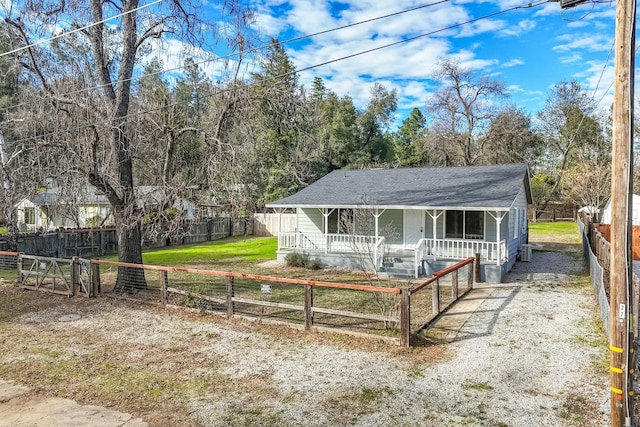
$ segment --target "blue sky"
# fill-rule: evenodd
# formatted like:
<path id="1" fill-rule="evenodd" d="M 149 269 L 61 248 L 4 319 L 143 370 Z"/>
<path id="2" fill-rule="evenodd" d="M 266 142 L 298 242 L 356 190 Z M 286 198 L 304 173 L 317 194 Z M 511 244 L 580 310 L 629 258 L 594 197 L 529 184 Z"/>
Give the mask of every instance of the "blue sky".
<path id="1" fill-rule="evenodd" d="M 512 102 L 533 115 L 542 108 L 553 84 L 576 79 L 607 110 L 612 101 L 613 57 L 608 59 L 613 42 L 615 26 L 615 2 L 589 3 L 562 11 L 558 3 L 546 3 L 536 7 L 507 10 L 528 3 L 521 0 L 459 0 L 446 2 L 381 20 L 318 36 L 284 46 L 298 69 L 304 68 L 499 12 L 506 11 L 496 16 L 371 53 L 301 72 L 300 81 L 307 85 L 317 76 L 322 77 L 328 87 L 340 95 L 350 95 L 358 107 L 366 106 L 371 86 L 376 82 L 397 90 L 399 97 L 399 122 L 414 107 L 423 108 L 429 96 L 437 87 L 437 83 L 430 78 L 440 57 L 455 57 L 463 66 L 503 80 L 509 89 Z M 438 0 L 415 1 L 409 0 L 382 1 L 371 0 L 330 1 L 326 0 L 262 0 L 252 4 L 258 12 L 257 25 L 264 34 L 285 40 L 428 4 L 438 3 Z"/>

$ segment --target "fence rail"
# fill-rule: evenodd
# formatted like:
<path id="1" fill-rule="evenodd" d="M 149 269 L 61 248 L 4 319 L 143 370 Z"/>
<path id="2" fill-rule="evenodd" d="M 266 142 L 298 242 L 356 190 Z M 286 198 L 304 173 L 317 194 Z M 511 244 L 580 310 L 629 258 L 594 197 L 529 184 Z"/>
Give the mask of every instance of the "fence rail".
<path id="1" fill-rule="evenodd" d="M 278 240 L 278 249 L 300 249 L 310 251 L 322 251 L 336 253 L 350 253 L 354 252 L 365 253 L 373 252 L 375 247 L 383 241 L 384 237 L 344 234 L 305 233 L 299 232 L 291 232 L 287 233 L 281 233 Z"/>
<path id="2" fill-rule="evenodd" d="M 416 307 L 427 305 L 430 299 L 431 305 L 431 313 L 422 311 L 424 317 L 416 316 L 412 316 L 411 311 L 408 315 L 409 329 L 419 332 L 431 326 L 439 317 L 462 297 L 473 289 L 474 277 L 474 266 L 477 261 L 475 257 L 470 257 L 453 265 L 434 273 L 433 277 L 411 288 L 407 297 L 411 300 L 407 303 L 412 309 Z M 428 293 L 424 292 L 427 288 L 431 288 L 430 298 L 425 298 Z M 466 281 L 465 287 L 461 286 L 464 282 L 465 275 Z"/>
<path id="3" fill-rule="evenodd" d="M 375 303 L 376 298 L 367 295 L 384 294 L 394 298 L 402 293 L 404 289 L 393 287 L 364 285 L 275 277 L 251 274 L 188 268 L 132 264 L 100 260 L 92 260 L 93 281 L 104 290 L 126 293 L 131 291 L 128 297 L 152 299 L 162 304 L 181 305 L 225 314 L 229 318 L 238 315 L 302 324 L 306 330 L 331 327 L 339 331 L 356 332 L 368 334 L 372 331 L 381 337 L 387 323 L 400 324 L 401 319 L 395 311 L 384 313 Z M 115 282 L 117 274 L 122 268 L 142 271 L 145 278 L 145 287 L 133 286 L 119 288 Z M 359 300 L 358 310 L 354 310 L 349 301 Z M 344 318 L 357 320 L 352 323 Z M 374 327 L 371 322 L 381 324 Z"/>
<path id="4" fill-rule="evenodd" d="M 415 248 L 416 254 L 416 264 L 425 257 L 430 255 L 443 258 L 464 259 L 480 254 L 482 260 L 499 263 L 508 258 L 507 245 L 505 240 L 498 242 L 491 242 L 475 240 L 465 240 L 443 239 L 423 238 L 417 243 Z"/>
<path id="5" fill-rule="evenodd" d="M 302 325 L 306 330 L 330 330 L 336 332 L 354 333 L 392 340 L 403 346 L 410 346 L 412 333 L 420 332 L 441 313 L 473 287 L 473 257 L 436 273 L 434 277 L 412 288 L 395 286 L 393 282 L 378 281 L 378 285 L 329 282 L 200 269 L 135 264 L 101 260 L 88 260 L 77 257 L 66 259 L 26 255 L 13 252 L 0 252 L 0 258 L 8 258 L 9 271 L 17 271 L 18 285 L 27 289 L 49 292 L 70 296 L 81 295 L 88 297 L 110 292 L 138 300 L 157 302 L 164 305 L 179 305 L 222 314 L 229 318 L 236 316 Z M 468 275 L 466 288 L 462 289 L 459 283 L 460 274 L 464 275 L 466 267 Z M 389 335 L 389 329 L 400 331 L 398 336 Z M 421 292 L 430 286 L 433 292 Z"/>

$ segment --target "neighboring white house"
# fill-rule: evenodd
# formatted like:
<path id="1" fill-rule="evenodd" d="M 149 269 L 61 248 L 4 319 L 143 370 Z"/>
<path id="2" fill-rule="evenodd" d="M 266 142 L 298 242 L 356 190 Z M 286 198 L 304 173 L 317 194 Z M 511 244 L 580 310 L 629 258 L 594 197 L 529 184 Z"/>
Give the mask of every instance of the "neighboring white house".
<path id="1" fill-rule="evenodd" d="M 383 269 L 389 259 L 405 264 L 410 263 L 409 272 L 415 271 L 415 276 L 431 273 L 477 253 L 481 254 L 483 281 L 500 282 L 516 261 L 528 239 L 527 206 L 532 203 L 528 167 L 523 164 L 489 166 L 384 169 L 374 170 L 340 170 L 334 171 L 294 195 L 266 204 L 277 211 L 294 208 L 297 213 L 297 230 L 293 232 L 278 232 L 278 259 L 283 260 L 290 252 L 304 252 L 326 264 L 353 268 L 361 266 L 363 258 L 376 270 Z"/>
<path id="2" fill-rule="evenodd" d="M 633 194 L 632 203 L 632 225 L 640 225 L 640 195 Z M 600 221 L 601 224 L 611 224 L 611 200 L 609 200 L 605 206 Z"/>
<path id="3" fill-rule="evenodd" d="M 50 188 L 25 198 L 16 204 L 17 214 L 17 223 L 20 230 L 24 232 L 51 231 L 61 227 L 68 228 L 85 228 L 115 225 L 110 204 L 106 196 L 98 191 L 95 187 L 88 185 L 80 188 L 72 195 L 65 195 L 56 187 Z M 146 186 L 136 187 L 137 196 L 147 204 L 156 204 L 160 199 L 158 187 Z M 190 201 L 183 199 L 177 199 L 173 206 L 186 215 L 186 219 L 191 220 L 195 218 L 195 205 Z"/>

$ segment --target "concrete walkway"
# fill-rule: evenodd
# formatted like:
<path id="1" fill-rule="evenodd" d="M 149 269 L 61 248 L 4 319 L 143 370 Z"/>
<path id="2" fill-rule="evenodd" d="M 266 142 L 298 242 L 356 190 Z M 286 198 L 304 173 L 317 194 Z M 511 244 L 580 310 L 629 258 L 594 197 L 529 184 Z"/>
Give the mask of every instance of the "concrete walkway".
<path id="1" fill-rule="evenodd" d="M 147 423 L 138 418 L 134 419 L 131 415 L 115 411 L 104 407 L 89 405 L 81 405 L 70 399 L 51 398 L 29 395 L 30 388 L 1 380 L 0 381 L 0 427 L 87 427 L 91 426 L 102 427 L 146 427 Z"/>
<path id="2" fill-rule="evenodd" d="M 427 340 L 435 344 L 443 344 L 453 342 L 461 329 L 470 317 L 487 298 L 492 294 L 494 287 L 490 285 L 475 284 L 473 289 L 463 297 L 436 321 L 434 325 L 424 331 L 424 335 Z"/>

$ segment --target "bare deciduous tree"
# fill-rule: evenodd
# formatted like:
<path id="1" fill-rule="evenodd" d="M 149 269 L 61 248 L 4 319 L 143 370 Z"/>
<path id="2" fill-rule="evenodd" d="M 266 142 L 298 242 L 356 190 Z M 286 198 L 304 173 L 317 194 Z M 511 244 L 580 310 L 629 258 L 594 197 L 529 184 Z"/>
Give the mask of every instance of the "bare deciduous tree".
<path id="1" fill-rule="evenodd" d="M 492 119 L 496 117 L 500 110 L 497 102 L 507 96 L 505 84 L 486 75 L 478 75 L 469 69 L 462 68 L 458 62 L 450 59 L 442 59 L 434 78 L 442 82 L 442 86 L 434 93 L 427 106 L 427 111 L 432 114 L 432 122 L 431 129 L 441 143 L 446 145 L 446 154 L 456 163 L 463 165 L 474 165 L 483 156 L 485 139 L 479 137 L 487 131 Z"/>
<path id="2" fill-rule="evenodd" d="M 136 0 L 105 1 L 101 0 L 59 2 L 44 0 L 36 0 L 24 3 L 8 5 L 4 15 L 12 34 L 13 47 L 22 49 L 13 54 L 42 99 L 32 101 L 41 105 L 39 117 L 31 116 L 25 134 L 32 137 L 40 119 L 48 128 L 32 141 L 38 144 L 40 151 L 47 151 L 48 161 L 56 162 L 60 169 L 80 172 L 84 178 L 106 196 L 111 206 L 118 231 L 118 253 L 120 261 L 141 264 L 141 222 L 147 213 L 134 187 L 135 154 L 140 135 L 133 123 L 136 116 L 147 114 L 143 108 L 133 111 L 136 106 L 132 101 L 135 85 L 135 70 L 141 59 L 152 47 L 151 43 L 169 39 L 181 42 L 186 49 L 219 40 L 216 22 L 204 22 L 203 17 L 211 15 L 212 8 L 190 0 L 177 0 L 147 7 Z M 142 282 L 141 270 L 121 269 L 118 275 L 118 286 L 125 288 Z M 246 9 L 233 0 L 219 2 L 220 21 L 226 16 L 241 13 Z M 40 39 L 52 39 L 63 23 L 70 22 L 63 31 L 83 28 L 74 33 L 45 44 L 33 43 Z"/>

